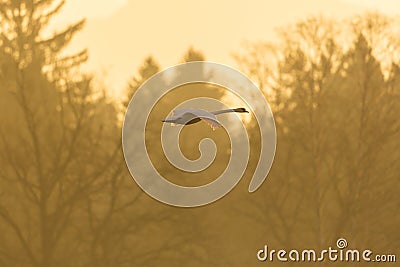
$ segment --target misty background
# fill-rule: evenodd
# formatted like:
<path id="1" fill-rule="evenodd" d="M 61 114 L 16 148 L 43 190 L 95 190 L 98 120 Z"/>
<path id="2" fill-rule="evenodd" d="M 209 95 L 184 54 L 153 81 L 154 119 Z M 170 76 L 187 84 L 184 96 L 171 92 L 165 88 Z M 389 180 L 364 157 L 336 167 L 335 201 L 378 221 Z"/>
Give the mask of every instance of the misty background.
<path id="1" fill-rule="evenodd" d="M 163 23 L 161 19 L 145 11 L 147 22 L 139 25 L 121 24 L 111 30 L 148 45 L 148 50 L 136 58 L 127 55 L 135 50 L 135 41 L 127 47 L 121 46 L 116 36 L 108 36 L 103 26 L 95 30 L 104 37 L 90 46 L 70 45 L 75 35 L 85 30 L 85 20 L 72 18 L 63 28 L 50 23 L 61 16 L 64 2 L 53 0 L 0 1 L 0 266 L 24 266 L 42 267 L 65 266 L 232 266 L 284 265 L 278 262 L 258 263 L 255 253 L 266 244 L 273 249 L 324 249 L 335 245 L 337 238 L 346 237 L 350 248 L 370 249 L 375 253 L 396 253 L 400 245 L 399 217 L 400 133 L 400 61 L 399 24 L 396 16 L 375 12 L 362 12 L 349 16 L 303 15 L 280 27 L 272 38 L 263 21 L 255 23 L 257 38 L 252 40 L 238 34 L 243 43 L 235 43 L 240 49 L 229 49 L 220 44 L 212 57 L 208 58 L 206 46 L 193 43 L 179 47 L 172 63 L 160 51 L 169 51 L 168 44 L 145 38 L 154 34 L 151 28 Z M 121 148 L 122 118 L 129 99 L 145 80 L 168 65 L 161 65 L 157 55 L 169 64 L 199 60 L 216 60 L 221 48 L 230 61 L 253 80 L 263 92 L 274 113 L 278 138 L 275 160 L 267 180 L 259 190 L 252 194 L 247 193 L 248 184 L 256 167 L 260 144 L 259 133 L 255 120 L 245 121 L 251 145 L 250 163 L 241 181 L 233 191 L 219 201 L 201 208 L 185 209 L 163 205 L 143 193 L 130 176 L 125 164 Z M 203 86 L 181 88 L 172 97 L 163 99 L 148 126 L 146 141 L 152 149 L 149 153 L 162 173 L 178 183 L 199 184 L 172 168 L 160 156 L 159 121 L 175 104 L 192 97 L 207 96 L 235 104 L 221 89 Z M 229 151 L 225 132 L 212 132 L 207 125 L 197 124 L 186 128 L 182 135 L 182 149 L 189 159 L 198 157 L 197 140 L 212 136 L 218 147 L 217 160 L 207 172 L 207 177 L 216 177 L 225 167 Z M 104 45 L 130 61 L 129 66 L 120 64 L 129 77 L 123 79 L 113 74 L 108 77 L 86 65 L 92 50 Z M 250 12 L 234 18 L 238 22 L 254 18 Z M 314 265 L 352 266 L 357 264 L 325 262 Z M 139 27 L 149 35 L 135 34 L 134 26 Z M 118 80 L 112 87 L 103 79 Z M 339 2 L 354 5 L 356 0 Z M 299 262 L 298 266 L 309 266 L 313 264 Z M 171 32 L 179 32 L 179 28 L 171 28 Z"/>

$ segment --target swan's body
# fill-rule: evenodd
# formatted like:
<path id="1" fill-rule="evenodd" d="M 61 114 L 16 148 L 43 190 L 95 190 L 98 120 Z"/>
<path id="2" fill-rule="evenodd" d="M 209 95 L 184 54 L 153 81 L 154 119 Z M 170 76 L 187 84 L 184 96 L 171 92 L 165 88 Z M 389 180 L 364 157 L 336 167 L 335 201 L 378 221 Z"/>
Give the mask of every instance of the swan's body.
<path id="1" fill-rule="evenodd" d="M 175 124 L 188 125 L 196 123 L 202 121 L 206 122 L 214 131 L 217 128 L 222 127 L 220 123 L 217 119 L 216 115 L 233 112 L 248 113 L 248 111 L 244 108 L 227 109 L 211 112 L 204 110 L 200 109 L 196 109 L 190 108 L 191 109 L 174 110 L 172 116 L 161 121 L 164 122 L 171 123 Z"/>

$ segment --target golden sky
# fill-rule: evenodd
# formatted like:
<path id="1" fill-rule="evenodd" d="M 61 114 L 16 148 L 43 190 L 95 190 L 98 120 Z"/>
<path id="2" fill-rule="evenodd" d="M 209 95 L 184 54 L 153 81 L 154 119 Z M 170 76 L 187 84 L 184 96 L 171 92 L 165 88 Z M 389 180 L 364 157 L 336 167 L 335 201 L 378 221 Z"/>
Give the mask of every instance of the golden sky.
<path id="1" fill-rule="evenodd" d="M 204 52 L 208 60 L 215 61 L 235 66 L 232 54 L 239 50 L 244 41 L 260 41 L 273 39 L 275 29 L 297 21 L 309 15 L 325 15 L 335 18 L 343 18 L 353 14 L 362 13 L 367 10 L 376 10 L 393 15 L 400 14 L 400 1 L 394 0 L 278 0 L 206 0 L 198 1 L 188 0 L 150 1 L 138 0 L 68 0 L 60 16 L 55 19 L 52 27 L 59 28 L 66 24 L 87 17 L 87 24 L 85 28 L 75 39 L 71 46 L 70 50 L 89 48 L 90 58 L 87 68 L 98 73 L 102 74 L 106 85 L 118 94 L 125 86 L 129 78 L 134 74 L 144 58 L 148 55 L 153 55 L 164 68 L 177 63 L 186 49 L 191 45 Z"/>

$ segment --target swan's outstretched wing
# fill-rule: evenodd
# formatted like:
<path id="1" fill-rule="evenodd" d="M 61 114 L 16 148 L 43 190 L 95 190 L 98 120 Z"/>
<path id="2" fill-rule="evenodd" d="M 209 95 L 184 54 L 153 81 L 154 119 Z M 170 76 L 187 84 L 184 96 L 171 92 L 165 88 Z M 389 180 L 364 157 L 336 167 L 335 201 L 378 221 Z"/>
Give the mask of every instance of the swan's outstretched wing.
<path id="1" fill-rule="evenodd" d="M 206 123 L 214 130 L 220 127 L 221 127 L 221 125 L 218 121 L 215 115 L 210 112 L 206 111 L 207 110 L 188 108 L 190 109 L 174 110 L 173 112 L 173 116 L 176 117 L 180 117 L 183 119 L 184 123 L 186 123 L 195 118 L 199 118 L 200 119 Z"/>
<path id="2" fill-rule="evenodd" d="M 200 119 L 210 126 L 212 129 L 213 130 L 217 129 L 217 128 L 221 127 L 221 124 L 216 120 L 210 118 L 200 117 Z"/>
<path id="3" fill-rule="evenodd" d="M 221 125 L 218 121 L 215 115 L 205 110 L 199 109 L 190 109 L 192 110 L 188 110 L 187 112 L 192 114 L 198 118 L 199 118 L 212 128 L 214 130 L 220 127 L 221 127 Z"/>
<path id="4" fill-rule="evenodd" d="M 182 110 L 173 110 L 172 112 L 172 116 L 170 117 L 174 117 L 177 116 L 182 115 L 188 111 L 185 109 Z"/>

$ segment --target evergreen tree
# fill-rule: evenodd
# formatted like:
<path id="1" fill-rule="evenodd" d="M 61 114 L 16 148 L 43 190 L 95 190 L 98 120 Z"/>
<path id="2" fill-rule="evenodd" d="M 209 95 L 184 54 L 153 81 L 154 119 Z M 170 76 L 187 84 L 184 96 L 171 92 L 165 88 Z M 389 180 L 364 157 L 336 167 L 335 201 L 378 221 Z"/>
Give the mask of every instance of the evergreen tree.
<path id="1" fill-rule="evenodd" d="M 60 56 L 63 50 L 84 24 L 83 20 L 47 37 L 42 34 L 51 18 L 59 12 L 65 1 L 50 0 L 36 1 L 30 0 L 14 1 L 8 0 L 0 2 L 0 27 L 2 32 L 0 46 L 1 72 L 0 79 L 0 117 L 2 122 L 0 126 L 0 145 L 2 169 L 0 176 L 2 190 L 0 205 L 0 226 L 4 235 L 0 248 L 0 260 L 7 266 L 35 266 L 46 267 L 68 265 L 78 266 L 82 261 L 84 244 L 78 243 L 76 237 L 83 228 L 84 224 L 75 218 L 84 218 L 82 204 L 94 192 L 102 187 L 107 176 L 115 172 L 112 166 L 118 146 L 109 137 L 117 133 L 115 108 L 103 97 L 96 95 L 91 84 L 90 77 L 78 74 L 78 66 L 88 58 L 85 50 L 70 56 Z"/>
<path id="2" fill-rule="evenodd" d="M 151 56 L 148 56 L 139 68 L 138 73 L 136 76 L 132 77 L 130 82 L 128 83 L 127 94 L 127 100 L 124 101 L 124 105 L 126 106 L 128 105 L 131 98 L 138 88 L 148 79 L 152 76 L 160 71 L 160 67 L 156 60 Z"/>
<path id="3" fill-rule="evenodd" d="M 203 53 L 202 52 L 197 50 L 192 47 L 189 47 L 189 48 L 184 55 L 182 59 L 184 63 L 185 62 L 200 61 L 205 61 L 205 57 Z"/>
<path id="4" fill-rule="evenodd" d="M 400 124 L 395 119 L 394 110 L 398 110 L 400 101 L 394 97 L 390 84 L 395 83 L 395 67 L 393 68 L 391 77 L 386 81 L 383 76 L 381 64 L 373 54 L 373 49 L 364 34 L 358 34 L 353 47 L 345 56 L 343 76 L 341 80 L 342 85 L 336 93 L 340 95 L 342 111 L 341 117 L 342 127 L 336 129 L 337 133 L 341 138 L 339 141 L 346 146 L 337 144 L 341 149 L 341 157 L 345 159 L 346 165 L 342 166 L 347 183 L 347 192 L 343 198 L 343 218 L 347 218 L 346 223 L 340 224 L 346 233 L 354 233 L 354 243 L 379 245 L 379 240 L 370 233 L 379 225 L 388 229 L 392 228 L 394 222 L 385 221 L 380 220 L 393 210 L 394 195 L 389 194 L 394 185 L 394 173 L 398 172 L 397 167 L 386 163 L 399 160 L 399 154 L 391 152 L 396 142 L 392 139 L 398 137 Z M 392 200 L 383 202 L 379 199 L 388 198 Z M 388 233 L 387 239 L 395 233 Z M 391 247 L 388 243 L 381 245 Z"/>

